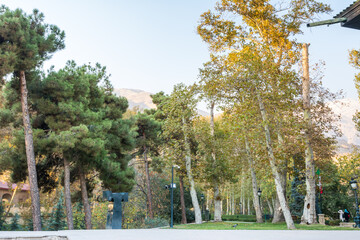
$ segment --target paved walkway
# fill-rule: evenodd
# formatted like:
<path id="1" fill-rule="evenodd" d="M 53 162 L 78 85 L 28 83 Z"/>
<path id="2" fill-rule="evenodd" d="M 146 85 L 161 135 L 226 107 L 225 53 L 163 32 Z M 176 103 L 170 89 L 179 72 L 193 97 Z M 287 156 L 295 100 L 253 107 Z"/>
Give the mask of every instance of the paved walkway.
<path id="1" fill-rule="evenodd" d="M 0 232 L 0 239 L 19 237 L 32 237 L 29 239 L 34 239 L 34 237 L 51 236 L 66 236 L 71 240 L 143 240 L 224 240 L 294 240 L 327 240 L 350 239 L 358 239 L 360 236 L 360 231 L 305 231 L 301 230 L 287 231 L 263 230 L 194 230 L 160 229 L 142 229 L 138 230 L 92 230 L 88 231 L 84 230 L 65 231 L 53 232 Z"/>

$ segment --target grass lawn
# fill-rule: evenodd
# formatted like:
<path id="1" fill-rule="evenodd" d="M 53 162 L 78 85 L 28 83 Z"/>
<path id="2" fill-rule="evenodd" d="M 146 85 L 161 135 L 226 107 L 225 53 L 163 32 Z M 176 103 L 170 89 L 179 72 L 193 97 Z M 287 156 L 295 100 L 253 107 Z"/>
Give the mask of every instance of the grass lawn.
<path id="1" fill-rule="evenodd" d="M 174 229 L 178 229 L 201 230 L 288 230 L 285 223 L 274 224 L 270 223 L 249 223 L 227 222 L 216 222 L 218 223 L 210 222 L 206 222 L 208 223 L 198 224 L 174 225 Z M 299 230 L 359 230 L 359 229 L 339 227 L 335 226 L 311 225 L 304 225 L 296 224 L 296 228 Z M 236 224 L 239 224 L 235 227 L 232 227 Z"/>

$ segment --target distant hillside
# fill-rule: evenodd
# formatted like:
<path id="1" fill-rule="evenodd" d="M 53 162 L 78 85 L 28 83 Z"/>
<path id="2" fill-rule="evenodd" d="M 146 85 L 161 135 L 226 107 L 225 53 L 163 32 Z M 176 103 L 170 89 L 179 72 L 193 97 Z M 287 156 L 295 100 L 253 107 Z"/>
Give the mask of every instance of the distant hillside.
<path id="1" fill-rule="evenodd" d="M 131 109 L 135 107 L 138 107 L 140 111 L 141 110 L 147 109 L 156 108 L 156 106 L 152 101 L 151 97 L 151 93 L 143 91 L 144 90 L 130 89 L 115 89 L 114 92 L 118 95 L 127 98 L 127 99 L 129 103 L 129 108 Z"/>
<path id="2" fill-rule="evenodd" d="M 115 94 L 127 98 L 127 99 L 129 103 L 129 108 L 132 109 L 135 107 L 139 108 L 140 111 L 147 109 L 156 108 L 156 106 L 152 101 L 151 96 L 149 95 L 153 94 L 142 90 L 134 89 L 114 89 Z M 202 116 L 207 116 L 210 114 L 205 111 L 198 109 L 198 113 Z"/>
<path id="3" fill-rule="evenodd" d="M 360 146 L 360 137 L 358 132 L 352 119 L 355 113 L 360 110 L 360 104 L 358 100 L 352 99 L 344 99 L 329 103 L 329 105 L 335 114 L 341 114 L 341 119 L 339 123 L 339 127 L 343 134 L 343 136 L 338 138 L 338 153 L 346 153 L 351 152 L 351 146 L 354 145 Z"/>

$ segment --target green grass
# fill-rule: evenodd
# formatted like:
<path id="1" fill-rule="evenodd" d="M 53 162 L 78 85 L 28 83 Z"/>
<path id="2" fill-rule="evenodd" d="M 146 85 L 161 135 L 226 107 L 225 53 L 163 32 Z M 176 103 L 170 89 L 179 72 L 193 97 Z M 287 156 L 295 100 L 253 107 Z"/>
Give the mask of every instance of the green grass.
<path id="1" fill-rule="evenodd" d="M 222 220 L 225 221 L 230 221 L 247 222 L 256 222 L 256 216 L 254 215 L 222 215 Z"/>
<path id="2" fill-rule="evenodd" d="M 175 225 L 173 228 L 178 229 L 201 230 L 288 230 L 285 223 L 274 224 L 270 223 L 248 223 L 226 222 L 216 222 L 218 223 L 210 222 L 201 224 L 197 224 Z M 341 231 L 348 230 L 359 230 L 352 228 L 346 228 L 334 226 L 325 226 L 317 224 L 318 225 L 304 225 L 296 224 L 296 228 L 299 230 L 343 230 Z M 238 224 L 237 227 L 231 227 L 235 224 Z"/>

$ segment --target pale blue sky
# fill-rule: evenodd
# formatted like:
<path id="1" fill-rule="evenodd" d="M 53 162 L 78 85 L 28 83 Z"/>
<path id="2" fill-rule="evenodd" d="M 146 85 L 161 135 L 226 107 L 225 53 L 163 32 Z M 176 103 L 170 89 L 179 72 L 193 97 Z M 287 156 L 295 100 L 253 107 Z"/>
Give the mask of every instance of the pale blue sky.
<path id="1" fill-rule="evenodd" d="M 116 88 L 125 88 L 140 89 L 154 93 L 162 90 L 170 94 L 174 84 L 181 82 L 191 84 L 197 80 L 198 70 L 209 56 L 206 44 L 202 42 L 196 31 L 197 23 L 201 14 L 214 6 L 216 0 L 63 0 L 59 1 L 49 0 L 0 0 L 0 4 L 4 4 L 12 8 L 21 8 L 27 12 L 37 8 L 45 14 L 45 22 L 58 25 L 66 34 L 66 49 L 56 53 L 51 60 L 46 63 L 45 68 L 55 64 L 56 69 L 63 67 L 67 60 L 73 59 L 80 64 L 98 62 L 108 67 L 108 72 L 112 74 L 111 81 Z M 326 61 L 326 67 L 324 85 L 334 91 L 342 89 L 347 93 L 347 97 L 356 98 L 357 94 L 353 82 L 355 71 L 348 63 L 348 50 L 354 48 L 360 49 L 360 31 L 351 29 L 343 28 L 338 25 L 331 25 L 309 29 L 304 27 L 304 35 L 297 38 L 311 43 L 310 50 L 311 63 L 321 60 Z M 328 15 L 320 16 L 321 20 L 328 19 L 348 6 L 354 0 L 327 0 L 326 2 L 332 5 L 335 13 Z"/>

